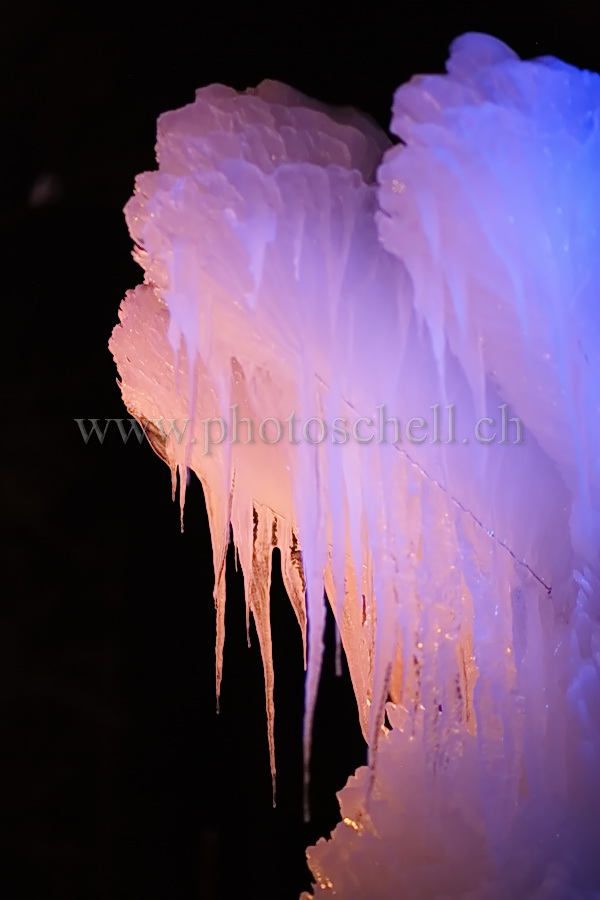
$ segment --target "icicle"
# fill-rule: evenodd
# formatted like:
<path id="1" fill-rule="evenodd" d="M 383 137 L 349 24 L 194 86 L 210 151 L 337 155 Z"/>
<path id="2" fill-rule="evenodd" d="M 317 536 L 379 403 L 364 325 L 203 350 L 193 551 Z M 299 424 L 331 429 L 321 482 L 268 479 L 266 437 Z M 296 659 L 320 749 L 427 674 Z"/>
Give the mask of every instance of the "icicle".
<path id="1" fill-rule="evenodd" d="M 251 575 L 245 580 L 248 586 L 249 600 L 258 635 L 264 670 L 269 753 L 273 790 L 273 806 L 276 799 L 276 777 L 274 723 L 275 712 L 274 705 L 274 676 L 272 652 L 272 641 L 270 619 L 270 596 L 272 552 L 277 540 L 276 535 L 277 519 L 269 509 L 254 506 L 254 531 Z"/>
<path id="2" fill-rule="evenodd" d="M 215 576 L 215 581 L 213 595 L 215 604 L 216 614 L 215 667 L 217 712 L 220 706 L 220 692 L 223 670 L 223 660 L 225 636 L 226 573 L 226 562 L 231 516 L 232 497 L 235 485 L 234 477 L 228 494 L 229 500 L 224 516 L 222 506 L 219 508 L 221 497 L 214 504 L 214 499 L 209 493 L 208 486 L 204 486 L 207 505 L 213 550 L 213 561 Z"/>

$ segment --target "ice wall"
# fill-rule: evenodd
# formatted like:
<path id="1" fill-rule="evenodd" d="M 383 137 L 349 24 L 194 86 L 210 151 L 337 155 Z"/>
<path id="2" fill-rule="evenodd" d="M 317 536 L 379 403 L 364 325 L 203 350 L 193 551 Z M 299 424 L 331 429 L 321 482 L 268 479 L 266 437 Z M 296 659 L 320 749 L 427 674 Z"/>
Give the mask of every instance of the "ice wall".
<path id="1" fill-rule="evenodd" d="M 392 127 L 405 144 L 390 149 L 386 138 L 359 113 L 327 110 L 284 86 L 269 81 L 242 95 L 219 85 L 197 91 L 195 102 L 158 120 L 158 171 L 140 175 L 126 214 L 146 282 L 126 297 L 111 341 L 126 405 L 148 427 L 152 442 L 176 476 L 192 468 L 204 484 L 213 542 L 217 620 L 217 686 L 221 675 L 225 597 L 224 562 L 230 526 L 244 573 L 247 609 L 255 618 L 264 663 L 272 770 L 275 774 L 273 679 L 268 601 L 272 547 L 280 546 L 283 577 L 307 644 L 305 751 L 307 757 L 321 658 L 325 587 L 342 635 L 371 761 L 341 792 L 342 821 L 331 838 L 308 852 L 319 887 L 345 898 L 591 898 L 600 884 L 597 813 L 600 799 L 600 643 L 598 597 L 598 329 L 600 156 L 598 138 L 600 79 L 552 59 L 523 63 L 502 44 L 483 35 L 465 35 L 453 46 L 447 75 L 415 78 L 396 93 Z M 402 440 L 363 425 L 344 444 L 334 440 L 333 420 L 377 419 L 378 409 L 401 422 Z M 253 422 L 255 443 L 232 439 L 231 409 Z M 500 439 L 501 408 L 522 424 L 522 440 Z M 270 444 L 255 433 L 267 416 L 285 424 L 282 438 Z M 302 424 L 314 416 L 328 424 L 321 443 L 302 435 Z M 181 441 L 165 435 L 164 421 L 188 422 Z M 487 442 L 491 427 L 474 431 L 482 417 L 494 418 L 496 438 Z M 442 411 L 441 433 L 435 441 L 434 410 Z M 454 443 L 447 432 L 448 406 L 454 418 Z M 299 422 L 292 437 L 286 424 L 292 412 Z"/>

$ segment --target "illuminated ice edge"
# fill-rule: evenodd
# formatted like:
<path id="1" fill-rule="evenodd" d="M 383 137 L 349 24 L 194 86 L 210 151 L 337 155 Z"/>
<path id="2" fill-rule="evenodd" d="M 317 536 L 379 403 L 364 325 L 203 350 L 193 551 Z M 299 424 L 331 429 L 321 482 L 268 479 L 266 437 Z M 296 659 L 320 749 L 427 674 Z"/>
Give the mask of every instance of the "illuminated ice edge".
<path id="1" fill-rule="evenodd" d="M 307 852 L 318 887 L 342 898 L 472 898 L 593 898 L 600 884 L 600 786 L 599 431 L 600 143 L 600 78 L 550 58 L 522 63 L 503 43 L 473 33 L 455 40 L 445 76 L 418 76 L 396 91 L 391 128 L 404 143 L 394 147 L 370 121 L 354 111 L 327 109 L 283 85 L 268 81 L 242 94 L 220 85 L 200 89 L 193 104 L 159 118 L 156 171 L 140 175 L 125 214 L 146 279 L 123 302 L 111 342 L 126 406 L 139 421 L 191 418 L 185 441 L 166 441 L 150 428 L 151 441 L 179 480 L 182 510 L 188 466 L 204 485 L 213 545 L 217 618 L 217 692 L 221 681 L 224 634 L 225 557 L 231 529 L 244 576 L 247 611 L 254 616 L 264 664 L 271 765 L 275 776 L 273 681 L 269 603 L 272 548 L 280 547 L 282 575 L 307 648 L 305 755 L 307 761 L 321 663 L 325 588 L 341 634 L 371 761 L 339 793 L 342 819 L 332 836 Z M 233 405 L 252 419 L 364 414 L 384 403 L 404 420 L 435 404 L 455 403 L 464 421 L 474 421 L 506 402 L 521 420 L 527 437 L 523 444 L 367 445 L 219 444 L 205 455 L 193 441 L 203 418 L 220 416 Z"/>

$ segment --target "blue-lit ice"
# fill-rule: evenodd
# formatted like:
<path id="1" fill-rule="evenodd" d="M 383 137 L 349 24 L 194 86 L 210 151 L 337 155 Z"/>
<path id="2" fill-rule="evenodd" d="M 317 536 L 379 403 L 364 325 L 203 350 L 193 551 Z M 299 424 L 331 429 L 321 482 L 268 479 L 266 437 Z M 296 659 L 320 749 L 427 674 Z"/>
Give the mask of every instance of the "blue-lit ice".
<path id="1" fill-rule="evenodd" d="M 204 485 L 213 541 L 217 614 L 217 687 L 221 678 L 225 593 L 224 559 L 231 525 L 245 580 L 247 608 L 255 618 L 263 657 L 273 774 L 273 673 L 268 599 L 273 545 L 281 549 L 283 577 L 305 638 L 308 617 L 305 750 L 307 756 L 321 660 L 324 584 L 342 636 L 371 760 L 340 793 L 342 821 L 330 839 L 309 850 L 309 861 L 319 887 L 343 899 L 476 900 L 594 898 L 600 890 L 600 502 L 600 317 L 596 301 L 600 286 L 600 78 L 551 59 L 523 62 L 501 43 L 484 35 L 465 35 L 454 43 L 446 75 L 415 78 L 396 92 L 391 130 L 405 143 L 393 147 L 369 120 L 351 111 L 329 110 L 282 85 L 269 81 L 242 95 L 220 85 L 198 90 L 195 102 L 158 120 L 158 171 L 139 176 L 126 215 L 146 282 L 126 297 L 111 341 L 128 409 L 141 420 L 192 419 L 182 441 L 167 440 L 155 428 L 153 441 L 174 474 L 192 467 Z M 207 449 L 206 419 L 222 417 L 229 425 L 234 405 L 240 418 L 324 420 L 390 417 L 427 420 L 426 441 L 331 442 L 283 439 L 274 444 L 216 441 Z M 432 440 L 433 408 L 454 411 L 456 444 Z M 474 423 L 494 417 L 496 441 L 475 440 Z M 501 408 L 522 426 L 522 442 L 513 423 L 501 444 Z"/>

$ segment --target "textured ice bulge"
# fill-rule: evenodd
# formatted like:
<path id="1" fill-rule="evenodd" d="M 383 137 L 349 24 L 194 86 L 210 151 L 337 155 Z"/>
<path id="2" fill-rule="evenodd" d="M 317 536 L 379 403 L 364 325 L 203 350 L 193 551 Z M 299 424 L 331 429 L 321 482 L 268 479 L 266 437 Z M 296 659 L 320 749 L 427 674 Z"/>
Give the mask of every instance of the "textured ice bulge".
<path id="1" fill-rule="evenodd" d="M 141 421 L 184 492 L 189 467 L 203 482 L 213 542 L 217 620 L 217 688 L 220 684 L 224 635 L 225 555 L 231 528 L 244 575 L 247 609 L 255 618 L 264 664 L 271 764 L 275 776 L 273 684 L 269 600 L 272 548 L 280 547 L 283 577 L 307 645 L 305 752 L 307 760 L 321 662 L 325 588 L 342 637 L 371 760 L 340 793 L 342 820 L 331 837 L 307 852 L 318 887 L 344 899 L 476 900 L 594 898 L 600 888 L 600 560 L 600 384 L 598 292 L 600 288 L 600 78 L 551 59 L 522 62 L 503 44 L 485 35 L 465 35 L 454 43 L 446 75 L 417 77 L 396 92 L 391 129 L 403 142 L 394 148 L 370 121 L 351 110 L 328 110 L 279 83 L 267 82 L 242 94 L 218 85 L 197 91 L 195 102 L 158 120 L 158 171 L 140 175 L 126 214 L 146 283 L 127 295 L 111 340 L 127 408 Z M 283 422 L 283 437 L 270 443 L 256 433 L 266 417 Z M 350 439 L 340 444 L 332 427 L 336 417 L 347 421 Z M 305 435 L 302 425 L 313 416 L 328 424 L 322 442 L 317 425 Z M 299 422 L 290 436 L 287 420 L 292 412 Z M 165 434 L 166 420 L 174 420 L 179 432 Z M 233 441 L 232 408 L 240 421 Z"/>

